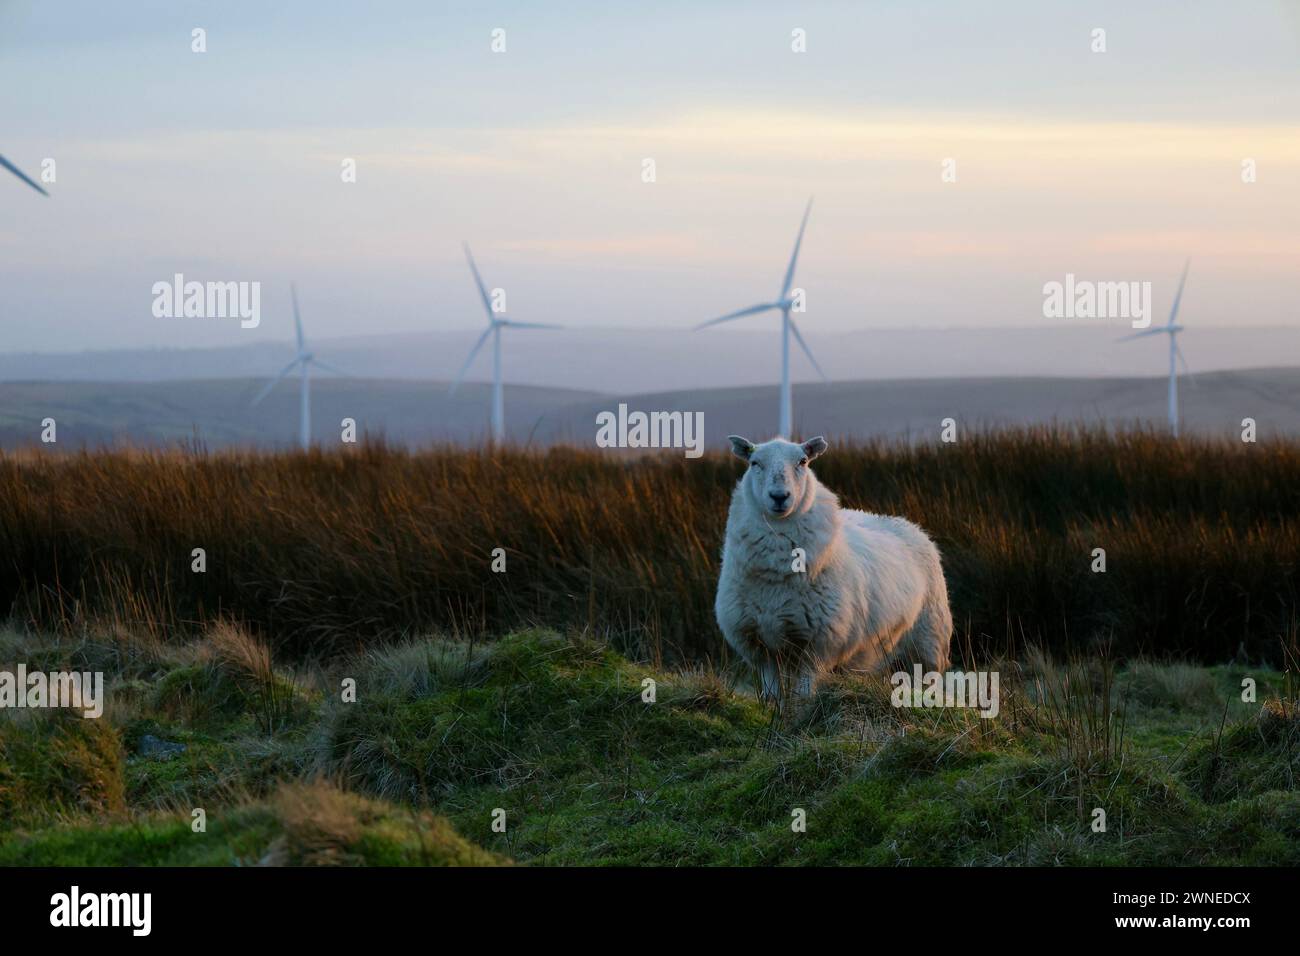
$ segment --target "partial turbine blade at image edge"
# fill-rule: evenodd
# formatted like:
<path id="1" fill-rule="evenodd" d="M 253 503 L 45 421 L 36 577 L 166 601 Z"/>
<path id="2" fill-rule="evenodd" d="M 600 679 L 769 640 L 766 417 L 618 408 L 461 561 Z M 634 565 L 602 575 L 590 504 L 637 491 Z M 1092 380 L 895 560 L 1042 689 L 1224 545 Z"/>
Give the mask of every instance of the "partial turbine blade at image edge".
<path id="1" fill-rule="evenodd" d="M 6 159 L 4 156 L 0 155 L 0 165 L 1 165 L 41 194 L 48 197 L 49 193 L 40 185 L 28 176 L 21 170 Z"/>

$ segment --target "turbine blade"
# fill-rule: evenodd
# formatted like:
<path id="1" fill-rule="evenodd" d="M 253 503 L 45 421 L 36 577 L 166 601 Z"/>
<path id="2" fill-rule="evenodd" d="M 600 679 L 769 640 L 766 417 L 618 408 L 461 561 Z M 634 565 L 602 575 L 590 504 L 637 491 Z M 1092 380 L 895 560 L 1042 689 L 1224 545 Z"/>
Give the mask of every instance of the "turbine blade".
<path id="1" fill-rule="evenodd" d="M 299 354 L 304 351 L 304 339 L 300 317 L 295 283 L 291 283 L 291 292 L 292 306 L 295 325 L 297 345 Z"/>
<path id="2" fill-rule="evenodd" d="M 1168 327 L 1153 327 L 1140 332 L 1125 336 L 1114 341 L 1118 342 L 1122 342 L 1154 335 L 1164 334 L 1168 332 Z"/>
<path id="3" fill-rule="evenodd" d="M 788 294 L 791 286 L 801 245 L 802 240 L 812 205 L 812 198 L 810 197 L 803 216 L 792 255 L 782 286 L 780 297 L 784 300 Z"/>
<path id="4" fill-rule="evenodd" d="M 309 362 L 316 367 L 336 375 L 348 378 L 356 378 L 350 373 L 345 372 L 329 364 L 314 358 Z"/>
<path id="5" fill-rule="evenodd" d="M 554 330 L 563 329 L 563 326 L 555 324 L 517 321 L 513 320 L 498 320 L 498 323 L 504 327 L 517 328 L 549 329 Z"/>
<path id="6" fill-rule="evenodd" d="M 483 333 L 471 350 L 457 377 L 449 390 L 449 394 L 455 394 L 465 375 L 477 354 L 493 331 L 493 326 L 489 326 Z"/>
<path id="7" fill-rule="evenodd" d="M 491 323 L 497 321 L 492 309 L 490 298 L 479 273 L 467 242 L 464 243 L 464 251 L 475 281 L 489 321 Z"/>
<path id="8" fill-rule="evenodd" d="M 298 365 L 301 360 L 300 358 L 295 358 L 273 379 L 263 388 L 253 400 L 251 405 L 255 406 L 266 397 L 277 384 L 282 380 Z"/>
<path id="9" fill-rule="evenodd" d="M 827 377 L 804 340 L 793 319 L 789 320 L 790 329 L 796 340 L 819 374 L 824 381 L 828 381 Z"/>
<path id="10" fill-rule="evenodd" d="M 40 185 L 7 160 L 3 155 L 0 155 L 0 165 L 7 169 L 23 181 L 43 195 L 49 196 L 48 192 Z"/>
<path id="11" fill-rule="evenodd" d="M 695 326 L 696 330 L 746 316 L 772 310 L 776 310 L 780 308 L 776 303 L 764 303 L 740 310 L 705 322 Z"/>
<path id="12" fill-rule="evenodd" d="M 1175 319 L 1180 306 L 1181 299 L 1190 263 L 1190 258 L 1185 263 L 1185 265 L 1171 310 L 1167 326 L 1173 327 Z"/>
<path id="13" fill-rule="evenodd" d="M 1181 364 L 1185 374 L 1191 382 L 1199 387 L 1196 379 L 1190 368 L 1176 340 L 1174 345 L 1177 358 Z"/>

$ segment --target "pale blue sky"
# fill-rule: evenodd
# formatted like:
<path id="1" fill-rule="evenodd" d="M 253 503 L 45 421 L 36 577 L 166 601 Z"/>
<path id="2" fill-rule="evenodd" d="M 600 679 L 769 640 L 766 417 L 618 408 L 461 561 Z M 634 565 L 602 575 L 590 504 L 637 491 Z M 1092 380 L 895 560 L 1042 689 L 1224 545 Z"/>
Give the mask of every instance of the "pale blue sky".
<path id="1" fill-rule="evenodd" d="M 298 279 L 312 336 L 467 327 L 481 321 L 459 243 L 470 240 L 489 285 L 506 287 L 515 317 L 577 325 L 684 326 L 775 294 L 806 196 L 817 194 L 797 281 L 810 292 L 805 329 L 1042 323 L 1040 286 L 1069 272 L 1100 279 L 1151 279 L 1160 303 L 1188 254 L 1195 260 L 1187 320 L 1219 325 L 1293 322 L 1300 213 L 1300 61 L 1295 0 L 1235 2 L 779 3 L 504 3 L 0 2 L 0 152 L 33 175 L 52 156 L 59 174 L 46 201 L 10 178 L 0 180 L 0 350 L 213 345 L 287 336 L 287 280 Z M 265 318 L 257 331 L 219 320 L 159 320 L 150 315 L 150 285 L 181 270 L 188 278 L 262 280 Z M 190 29 L 208 29 L 208 53 L 190 53 Z M 939 162 L 957 158 L 958 183 L 940 183 Z M 1241 184 L 1240 160 L 1257 159 L 1259 182 Z M 359 182 L 340 182 L 342 158 L 358 159 Z M 1106 28 L 1108 52 L 1089 52 L 1092 28 Z M 807 30 L 808 53 L 790 52 L 790 30 Z M 490 30 L 507 30 L 507 53 L 490 53 Z M 656 159 L 658 183 L 640 182 L 642 158 Z"/>

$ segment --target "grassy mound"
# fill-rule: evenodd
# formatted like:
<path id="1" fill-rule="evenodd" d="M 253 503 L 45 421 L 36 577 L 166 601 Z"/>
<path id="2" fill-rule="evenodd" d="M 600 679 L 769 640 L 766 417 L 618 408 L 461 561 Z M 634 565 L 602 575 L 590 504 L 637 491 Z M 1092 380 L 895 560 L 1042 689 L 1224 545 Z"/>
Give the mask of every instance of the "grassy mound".
<path id="1" fill-rule="evenodd" d="M 550 777 L 566 776 L 617 761 L 647 765 L 725 743 L 738 744 L 767 720 L 758 704 L 729 694 L 710 696 L 689 683 L 671 682 L 623 659 L 607 648 L 542 632 L 526 632 L 496 644 L 476 657 L 469 646 L 453 643 L 440 648 L 415 686 L 395 686 L 384 670 L 364 672 L 358 682 L 359 704 L 337 704 L 326 721 L 325 764 L 384 796 L 397 799 L 434 799 L 458 786 L 476 783 L 508 789 L 522 776 L 532 776 L 541 768 Z M 644 678 L 658 679 L 655 705 L 642 703 Z"/>
<path id="2" fill-rule="evenodd" d="M 1200 742 L 1190 754 L 1186 774 L 1207 801 L 1220 802 L 1261 795 L 1274 790 L 1296 790 L 1300 781 L 1300 710 L 1292 703 L 1285 705 L 1270 701 L 1252 721 L 1231 728 L 1221 735 Z"/>
<path id="3" fill-rule="evenodd" d="M 120 655 L 102 720 L 61 713 L 0 716 L 0 863 L 226 865 L 656 864 L 1081 865 L 1300 864 L 1300 810 L 1295 709 L 1272 698 L 1281 685 L 1276 674 L 1239 665 L 1211 669 L 1137 661 L 1113 675 L 1101 661 L 1059 668 L 1043 657 L 1001 667 L 1001 715 L 986 721 L 968 710 L 895 709 L 887 682 L 842 676 L 827 683 L 809 704 L 778 718 L 723 670 L 674 671 L 633 663 L 599 643 L 532 629 L 489 643 L 425 639 L 368 651 L 312 674 L 274 668 L 266 649 L 236 633 L 210 636 L 196 646 L 149 655 Z M 1265 707 L 1239 700 L 1243 677 L 1256 679 Z M 76 652 L 111 662 L 107 648 L 85 645 Z M 206 811 L 206 833 L 190 830 L 195 808 Z"/>
<path id="4" fill-rule="evenodd" d="M 0 719 L 0 820 L 15 821 L 58 813 L 83 812 L 109 817 L 119 816 L 126 810 L 124 756 L 116 731 L 106 723 L 64 711 L 25 712 L 21 718 Z"/>
<path id="5" fill-rule="evenodd" d="M 1024 689 L 1004 688 L 1004 719 L 987 723 L 966 712 L 897 711 L 883 703 L 879 683 L 841 679 L 828 686 L 797 721 L 778 722 L 752 698 L 701 675 L 664 673 L 630 663 L 600 647 L 541 632 L 525 632 L 485 648 L 447 644 L 423 662 L 412 646 L 394 652 L 401 666 L 379 651 L 358 664 L 359 701 L 329 710 L 320 743 L 321 764 L 356 787 L 388 798 L 435 806 L 473 840 L 523 861 L 553 864 L 1147 864 L 1300 862 L 1300 845 L 1286 842 L 1298 796 L 1281 777 L 1269 778 L 1255 806 L 1218 806 L 1191 784 L 1195 766 L 1179 767 L 1179 750 L 1232 685 L 1231 674 L 1188 675 L 1181 665 L 1141 665 L 1122 675 L 1145 746 L 1129 745 L 1083 762 L 1069 723 L 1057 720 Z M 1248 822 L 1257 838 L 1252 844 L 1231 837 Z M 655 702 L 642 699 L 644 679 L 655 680 Z M 1076 691 L 1082 701 L 1096 691 L 1084 680 Z M 1105 830 L 1094 830 L 1097 809 L 1105 812 Z M 491 826 L 504 810 L 505 833 Z"/>
<path id="6" fill-rule="evenodd" d="M 268 800 L 208 814 L 206 831 L 194 833 L 190 816 L 155 815 L 124 825 L 103 827 L 81 825 L 10 834 L 0 841 L 0 865 L 152 866 L 233 865 L 291 866 L 365 865 L 370 866 L 496 866 L 506 861 L 463 840 L 446 820 L 426 812 L 418 813 L 344 792 L 322 782 L 306 785 L 286 785 Z"/>

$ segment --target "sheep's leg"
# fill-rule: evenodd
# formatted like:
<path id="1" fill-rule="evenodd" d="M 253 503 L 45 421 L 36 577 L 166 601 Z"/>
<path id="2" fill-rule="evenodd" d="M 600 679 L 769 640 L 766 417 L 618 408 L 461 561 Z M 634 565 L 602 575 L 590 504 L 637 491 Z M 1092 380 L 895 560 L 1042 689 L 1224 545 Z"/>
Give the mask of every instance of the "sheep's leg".
<path id="1" fill-rule="evenodd" d="M 761 683 L 760 696 L 766 702 L 780 706 L 781 698 L 781 685 L 779 664 L 774 654 L 765 648 L 760 648 L 758 652 L 758 669 Z"/>
<path id="2" fill-rule="evenodd" d="M 803 644 L 793 662 L 791 692 L 797 699 L 806 700 L 812 697 L 820 681 L 822 669 L 818 660 L 814 657 L 810 645 Z"/>
<path id="3" fill-rule="evenodd" d="M 802 660 L 795 672 L 795 678 L 792 690 L 795 696 L 802 700 L 810 699 L 815 692 L 820 678 L 820 669 L 815 662 L 808 660 Z"/>
<path id="4" fill-rule="evenodd" d="M 759 679 L 758 695 L 761 701 L 779 706 L 780 700 L 780 670 L 777 658 L 773 651 L 760 639 L 758 630 L 752 621 L 746 623 L 739 628 L 734 640 L 728 634 L 728 642 L 739 651 L 746 663 L 756 671 Z"/>
<path id="5" fill-rule="evenodd" d="M 904 637 L 900 645 L 905 651 L 905 655 L 909 660 L 922 662 L 926 670 L 941 673 L 947 670 L 950 662 L 950 644 L 953 627 L 945 592 L 941 588 L 940 593 L 932 595 L 915 622 Z"/>

